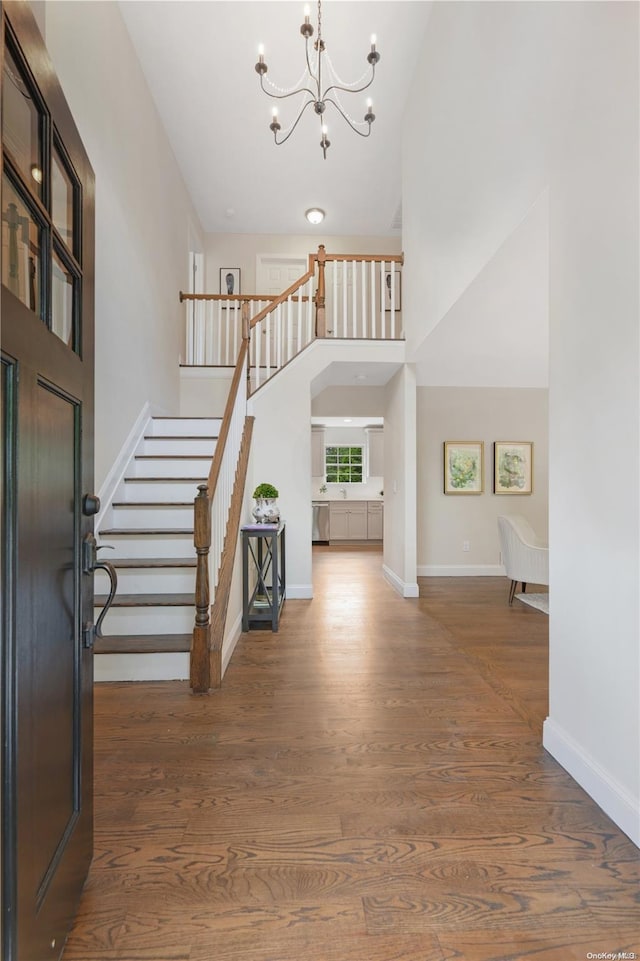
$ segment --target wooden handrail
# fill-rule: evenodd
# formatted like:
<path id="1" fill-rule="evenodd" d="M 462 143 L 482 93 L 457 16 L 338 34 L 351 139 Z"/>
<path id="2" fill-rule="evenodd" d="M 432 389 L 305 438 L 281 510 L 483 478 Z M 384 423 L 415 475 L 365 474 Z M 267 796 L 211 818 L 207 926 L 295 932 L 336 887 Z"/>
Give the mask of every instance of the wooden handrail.
<path id="1" fill-rule="evenodd" d="M 214 455 L 208 477 L 207 488 L 209 498 L 213 498 L 222 463 L 224 451 L 231 423 L 231 418 L 240 381 L 244 370 L 247 354 L 248 344 L 247 340 L 243 338 L 232 380 L 223 416 L 220 434 L 217 441 Z"/>
<path id="2" fill-rule="evenodd" d="M 193 294 L 180 291 L 179 296 L 180 303 L 189 300 L 196 301 L 203 300 L 224 301 L 255 302 L 276 299 L 276 295 L 258 294 L 249 295 L 209 294 Z"/>
<path id="3" fill-rule="evenodd" d="M 271 304 L 264 308 L 256 315 L 251 320 L 251 328 L 255 327 L 259 322 L 276 308 L 280 304 L 284 302 L 298 289 L 314 276 L 314 270 L 309 270 L 303 275 L 281 294 L 274 298 Z"/>
<path id="4" fill-rule="evenodd" d="M 378 262 L 390 262 L 404 264 L 404 254 L 343 254 L 341 253 L 333 254 L 325 253 L 325 261 L 335 261 Z"/>

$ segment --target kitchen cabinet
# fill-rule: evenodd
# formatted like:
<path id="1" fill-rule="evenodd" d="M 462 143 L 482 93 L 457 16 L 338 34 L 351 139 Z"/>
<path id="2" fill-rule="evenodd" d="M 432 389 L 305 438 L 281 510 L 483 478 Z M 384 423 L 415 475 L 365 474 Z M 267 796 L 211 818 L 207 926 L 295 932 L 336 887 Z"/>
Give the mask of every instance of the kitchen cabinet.
<path id="1" fill-rule="evenodd" d="M 325 429 L 321 427 L 312 427 L 311 432 L 311 477 L 325 477 Z"/>
<path id="2" fill-rule="evenodd" d="M 367 501 L 344 501 L 330 503 L 329 526 L 330 541 L 345 540 L 364 540 L 368 539 L 367 526 Z"/>
<path id="3" fill-rule="evenodd" d="M 367 538 L 370 540 L 383 540 L 383 502 L 370 501 L 367 505 Z"/>
<path id="4" fill-rule="evenodd" d="M 367 428 L 366 432 L 367 436 L 367 473 L 368 477 L 384 477 L 384 428 Z"/>

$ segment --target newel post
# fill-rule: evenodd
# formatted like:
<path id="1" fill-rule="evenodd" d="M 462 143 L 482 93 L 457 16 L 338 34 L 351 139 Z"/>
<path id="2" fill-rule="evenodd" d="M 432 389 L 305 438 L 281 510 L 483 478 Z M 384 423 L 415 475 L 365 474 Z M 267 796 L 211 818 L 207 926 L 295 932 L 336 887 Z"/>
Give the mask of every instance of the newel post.
<path id="1" fill-rule="evenodd" d="M 195 602 L 196 612 L 191 649 L 190 678 L 190 685 L 193 693 L 207 693 L 210 687 L 210 672 L 209 649 L 210 620 L 209 554 L 211 543 L 211 508 L 207 483 L 198 486 L 198 493 L 194 500 L 194 541 L 197 557 Z"/>
<path id="2" fill-rule="evenodd" d="M 318 247 L 317 261 L 318 265 L 318 285 L 315 298 L 316 312 L 316 320 L 315 329 L 316 337 L 326 337 L 325 296 L 325 273 L 326 253 L 324 244 Z"/>

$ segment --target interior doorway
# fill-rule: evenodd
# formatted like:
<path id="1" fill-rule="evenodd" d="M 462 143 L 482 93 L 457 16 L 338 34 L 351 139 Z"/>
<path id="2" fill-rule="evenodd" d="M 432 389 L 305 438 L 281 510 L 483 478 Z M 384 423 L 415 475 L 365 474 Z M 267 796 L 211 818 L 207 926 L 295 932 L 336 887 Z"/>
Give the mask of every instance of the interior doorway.
<path id="1" fill-rule="evenodd" d="M 307 271 L 308 261 L 307 257 L 284 254 L 257 254 L 256 259 L 256 293 L 260 294 L 279 295 L 296 281 Z"/>

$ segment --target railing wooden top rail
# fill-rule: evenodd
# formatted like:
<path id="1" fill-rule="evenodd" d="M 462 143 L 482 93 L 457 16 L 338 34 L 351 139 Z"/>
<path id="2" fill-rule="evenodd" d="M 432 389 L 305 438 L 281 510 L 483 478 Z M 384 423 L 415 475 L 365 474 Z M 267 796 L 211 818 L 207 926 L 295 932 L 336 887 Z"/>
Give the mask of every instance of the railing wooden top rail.
<path id="1" fill-rule="evenodd" d="M 251 318 L 250 327 L 252 329 L 265 317 L 275 309 L 279 304 L 283 303 L 310 279 L 314 276 L 316 255 L 310 255 L 309 259 L 310 261 L 309 269 L 288 288 L 272 300 L 271 304 L 264 308 L 257 314 Z"/>
<path id="2" fill-rule="evenodd" d="M 225 294 L 192 294 L 179 291 L 179 299 L 181 303 L 187 300 L 192 300 L 196 301 L 201 300 L 224 301 L 251 302 L 256 302 L 277 299 L 277 295 L 267 294 L 259 294 L 247 295 L 237 294 L 233 295 Z"/>
<path id="3" fill-rule="evenodd" d="M 383 262 L 404 264 L 404 254 L 363 254 L 335 253 L 337 254 L 324 253 L 324 261 L 370 262 L 379 263 Z"/>
<path id="4" fill-rule="evenodd" d="M 248 341 L 243 337 L 226 404 L 221 426 L 220 434 L 218 438 L 207 481 L 208 494 L 211 499 L 215 491 L 222 463 L 226 443 L 231 423 L 231 419 L 240 382 L 245 369 Z"/>

